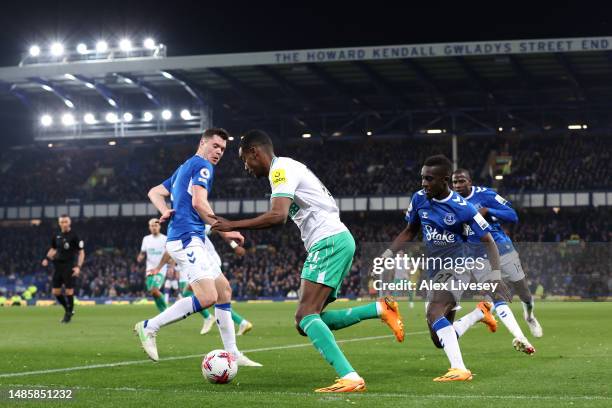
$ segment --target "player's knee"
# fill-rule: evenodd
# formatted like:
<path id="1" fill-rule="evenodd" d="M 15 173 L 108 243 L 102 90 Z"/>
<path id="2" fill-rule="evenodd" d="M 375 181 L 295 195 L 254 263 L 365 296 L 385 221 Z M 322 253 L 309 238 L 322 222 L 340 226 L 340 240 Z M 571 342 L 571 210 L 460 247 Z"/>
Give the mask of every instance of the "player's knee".
<path id="1" fill-rule="evenodd" d="M 215 292 L 214 294 L 210 293 L 205 293 L 207 294 L 201 294 L 197 296 L 196 297 L 202 309 L 205 309 L 211 306 L 216 303 L 217 303 L 217 295 Z"/>
<path id="2" fill-rule="evenodd" d="M 443 310 L 440 309 L 442 308 L 434 307 L 430 307 L 426 314 L 427 321 L 430 326 L 437 320 L 445 315 Z"/>

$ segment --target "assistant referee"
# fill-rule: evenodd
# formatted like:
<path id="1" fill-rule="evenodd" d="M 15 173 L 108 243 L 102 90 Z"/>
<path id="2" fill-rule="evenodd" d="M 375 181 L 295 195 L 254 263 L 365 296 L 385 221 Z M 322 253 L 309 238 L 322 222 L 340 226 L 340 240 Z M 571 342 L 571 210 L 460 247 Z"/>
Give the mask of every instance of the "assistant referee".
<path id="1" fill-rule="evenodd" d="M 75 232 L 71 230 L 71 218 L 67 215 L 61 215 L 58 220 L 60 231 L 54 234 L 51 240 L 51 245 L 42 263 L 43 267 L 48 267 L 49 261 L 53 262 L 55 268 L 52 281 L 53 286 L 52 291 L 58 302 L 64 307 L 65 313 L 61 323 L 69 323 L 74 315 L 74 279 L 79 276 L 85 258 L 84 243 Z M 65 297 L 62 293 L 62 284 L 65 289 Z"/>

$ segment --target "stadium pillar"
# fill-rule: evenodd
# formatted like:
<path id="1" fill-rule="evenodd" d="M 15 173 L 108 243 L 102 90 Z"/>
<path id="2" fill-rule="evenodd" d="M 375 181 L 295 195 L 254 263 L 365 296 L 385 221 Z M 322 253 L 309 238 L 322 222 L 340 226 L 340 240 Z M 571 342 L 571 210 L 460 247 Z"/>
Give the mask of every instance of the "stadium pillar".
<path id="1" fill-rule="evenodd" d="M 456 117 L 453 113 L 452 118 L 452 157 L 453 171 L 457 170 L 458 166 L 458 143 L 456 131 Z"/>

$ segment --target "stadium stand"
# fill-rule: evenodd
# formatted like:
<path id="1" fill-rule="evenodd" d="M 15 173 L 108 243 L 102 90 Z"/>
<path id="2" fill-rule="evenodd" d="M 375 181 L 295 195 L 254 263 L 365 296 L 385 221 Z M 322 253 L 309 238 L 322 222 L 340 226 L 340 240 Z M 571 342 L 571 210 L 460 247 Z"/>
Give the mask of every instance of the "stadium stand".
<path id="1" fill-rule="evenodd" d="M 592 297 L 604 295 L 612 289 L 612 275 L 608 263 L 612 238 L 612 228 L 606 209 L 593 209 L 587 212 L 564 210 L 557 213 L 550 210 L 532 210 L 519 212 L 521 222 L 510 230 L 512 237 L 519 242 L 524 267 L 535 290 L 540 284 L 545 295 Z M 78 286 L 77 295 L 81 298 L 101 297 L 144 296 L 144 269 L 135 262 L 143 234 L 147 234 L 146 219 L 136 218 L 78 220 L 74 225 L 86 242 L 87 259 Z M 248 251 L 245 257 L 237 259 L 226 244 L 213 239 L 224 261 L 223 270 L 227 271 L 236 299 L 282 298 L 299 287 L 299 267 L 305 255 L 297 230 L 292 224 L 281 229 L 246 233 Z M 34 283 L 39 289 L 37 297 L 44 297 L 50 293 L 50 271 L 39 265 L 48 244 L 46 240 L 55 226 L 50 220 L 38 226 L 33 225 L 5 227 L 0 238 L 0 293 L 14 293 Z M 377 214 L 348 213 L 343 218 L 354 235 L 359 246 L 369 242 L 386 242 L 403 227 L 403 214 L 396 212 L 382 212 Z M 342 295 L 352 297 L 367 295 L 367 272 L 358 251 L 353 267 L 345 282 Z M 580 255 L 593 257 L 598 262 L 581 262 L 582 258 L 569 257 L 572 244 L 578 245 L 586 242 L 600 242 L 599 252 L 595 250 Z"/>
<path id="2" fill-rule="evenodd" d="M 151 146 L 136 146 L 71 149 L 46 149 L 36 148 L 6 153 L 2 173 L 5 181 L 0 188 L 0 205 L 17 204 L 63 203 L 68 199 L 96 202 L 143 200 L 149 188 L 160 183 L 171 174 L 176 165 L 192 155 L 198 137 L 179 143 L 168 143 Z M 609 188 L 612 177 L 612 138 L 570 135 L 563 138 L 468 138 L 459 142 L 460 166 L 473 170 L 475 181 L 489 186 L 492 180 L 486 163 L 492 152 L 512 156 L 511 169 L 500 186 L 501 191 L 568 191 L 593 190 Z M 420 164 L 426 156 L 439 153 L 451 156 L 449 139 L 432 138 L 428 140 L 401 140 L 329 141 L 325 143 L 296 143 L 277 148 L 278 154 L 291 156 L 309 165 L 335 196 L 402 194 L 417 189 L 420 183 L 417 176 Z M 263 197 L 269 188 L 264 180 L 253 181 L 244 171 L 234 144 L 219 165 L 217 180 L 213 193 L 215 198 Z"/>

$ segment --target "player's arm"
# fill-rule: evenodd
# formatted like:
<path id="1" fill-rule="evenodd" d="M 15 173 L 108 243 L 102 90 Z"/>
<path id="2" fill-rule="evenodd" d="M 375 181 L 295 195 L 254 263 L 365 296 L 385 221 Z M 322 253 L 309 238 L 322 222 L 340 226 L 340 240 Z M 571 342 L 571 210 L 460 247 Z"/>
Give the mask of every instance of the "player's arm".
<path id="1" fill-rule="evenodd" d="M 389 249 L 384 253 L 391 256 L 401 249 L 404 243 L 412 241 L 416 236 L 420 227 L 418 223 L 408 223 L 406 227 L 395 237 Z M 391 253 L 387 253 L 388 250 Z"/>
<path id="2" fill-rule="evenodd" d="M 216 231 L 226 231 L 246 229 L 249 230 L 264 229 L 273 227 L 273 226 L 285 224 L 287 219 L 290 207 L 292 203 L 292 199 L 287 197 L 273 197 L 271 200 L 271 207 L 269 211 L 254 218 L 230 221 L 221 217 L 216 217 L 216 222 L 212 224 L 212 229 Z"/>
<path id="3" fill-rule="evenodd" d="M 154 268 L 146 272 L 147 275 L 153 275 L 158 274 L 165 265 L 168 264 L 170 265 L 174 263 L 171 257 L 167 251 L 165 251 L 158 265 Z"/>
<path id="4" fill-rule="evenodd" d="M 51 262 L 54 258 L 57 252 L 58 251 L 54 248 L 49 248 L 44 259 L 43 259 L 41 263 L 43 267 L 47 267 L 49 263 L 50 260 Z"/>
<path id="5" fill-rule="evenodd" d="M 485 247 L 492 270 L 500 270 L 500 257 L 498 248 L 491 234 L 487 232 L 487 233 L 480 238 L 481 241 Z"/>
<path id="6" fill-rule="evenodd" d="M 148 195 L 151 202 L 157 209 L 161 213 L 160 220 L 160 224 L 170 219 L 174 211 L 168 207 L 166 200 L 170 196 L 170 192 L 168 188 L 170 185 L 170 178 L 161 184 L 154 187 L 149 190 Z"/>
<path id="7" fill-rule="evenodd" d="M 45 257 L 42 261 L 41 263 L 43 267 L 47 267 L 49 263 L 49 261 L 52 261 L 57 253 L 56 245 L 55 240 L 53 237 L 51 240 L 50 248 L 49 248 Z"/>
<path id="8" fill-rule="evenodd" d="M 81 240 L 77 237 L 75 240 L 77 243 L 79 250 L 77 260 L 77 264 L 72 268 L 73 272 L 72 275 L 75 276 L 79 276 L 82 267 L 85 259 L 84 242 L 85 241 Z"/>
<path id="9" fill-rule="evenodd" d="M 80 249 L 78 253 L 77 263 L 73 268 L 73 276 L 78 276 L 80 273 L 82 266 L 84 263 L 85 257 L 85 253 L 84 249 Z"/>
<path id="10" fill-rule="evenodd" d="M 233 240 L 228 240 L 224 239 L 232 249 L 236 256 L 240 257 L 245 256 L 246 252 L 245 248 L 237 243 Z M 210 224 L 207 224 L 207 231 L 206 233 L 208 237 L 214 233 L 220 234 L 219 233 L 218 231 L 213 231 L 211 228 Z"/>
<path id="11" fill-rule="evenodd" d="M 208 200 L 208 190 L 203 186 L 194 184 L 192 188 L 192 205 L 202 220 L 211 225 L 215 224 L 218 221 Z M 236 227 L 231 229 L 223 230 L 217 230 L 222 238 L 227 241 L 235 241 L 238 245 L 242 245 L 244 242 L 244 237 L 239 232 L 235 231 Z"/>
<path id="12" fill-rule="evenodd" d="M 145 260 L 146 256 L 146 242 L 144 237 L 141 244 L 141 248 L 139 254 L 138 254 L 136 259 L 137 263 L 141 263 Z"/>
<path id="13" fill-rule="evenodd" d="M 478 211 L 484 216 L 494 217 L 502 222 L 511 223 L 518 223 L 518 216 L 515 210 L 511 206 L 508 201 L 493 191 L 491 193 L 496 195 L 488 195 L 484 206 Z"/>
<path id="14" fill-rule="evenodd" d="M 269 180 L 271 188 L 271 206 L 270 210 L 254 218 L 232 221 L 221 218 L 211 227 L 218 231 L 226 231 L 230 229 L 247 229 L 252 230 L 269 228 L 286 223 L 290 208 L 295 196 L 296 191 L 301 179 L 302 175 L 300 170 L 291 166 L 287 163 L 282 163 L 271 169 L 271 176 Z"/>
<path id="15" fill-rule="evenodd" d="M 412 196 L 410 203 L 405 215 L 405 220 L 407 223 L 406 227 L 396 236 L 391 245 L 382 255 L 384 257 L 392 257 L 398 250 L 402 248 L 403 244 L 407 242 L 412 241 L 417 234 L 421 226 L 420 219 L 418 215 L 418 193 Z"/>

